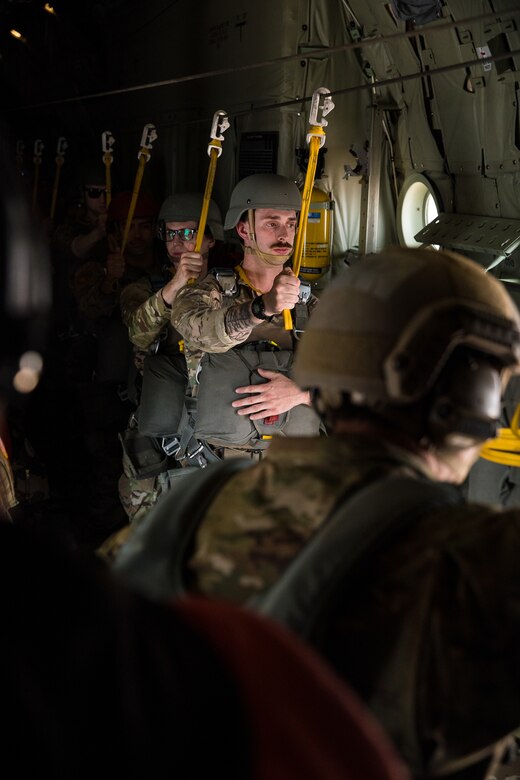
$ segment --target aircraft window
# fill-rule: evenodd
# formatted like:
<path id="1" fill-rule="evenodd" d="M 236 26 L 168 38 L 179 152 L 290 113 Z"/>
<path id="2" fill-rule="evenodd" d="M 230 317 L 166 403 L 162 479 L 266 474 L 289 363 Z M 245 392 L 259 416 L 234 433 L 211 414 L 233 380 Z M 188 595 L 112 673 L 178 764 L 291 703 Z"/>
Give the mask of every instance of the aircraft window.
<path id="1" fill-rule="evenodd" d="M 431 182 L 421 174 L 412 174 L 404 183 L 399 196 L 397 210 L 397 227 L 399 242 L 404 246 L 417 248 L 424 245 L 415 239 L 416 234 L 435 219 L 441 210 L 440 204 Z"/>

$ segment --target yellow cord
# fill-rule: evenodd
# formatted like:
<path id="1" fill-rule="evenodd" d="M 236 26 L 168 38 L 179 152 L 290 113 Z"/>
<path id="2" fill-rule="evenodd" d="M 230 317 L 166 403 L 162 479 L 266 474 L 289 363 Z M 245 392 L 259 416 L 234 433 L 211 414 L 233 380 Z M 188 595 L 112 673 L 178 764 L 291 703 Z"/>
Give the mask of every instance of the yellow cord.
<path id="1" fill-rule="evenodd" d="M 510 428 L 505 428 L 499 429 L 499 433 L 496 438 L 488 441 L 481 447 L 480 456 L 484 459 L 496 463 L 509 466 L 520 467 L 520 431 L 519 427 L 520 415 L 520 404 L 518 404 L 513 416 Z"/>
<path id="2" fill-rule="evenodd" d="M 239 276 L 246 285 L 256 293 L 259 295 L 265 294 L 262 291 L 255 287 L 253 285 L 250 281 L 245 271 L 242 266 L 238 265 L 233 269 Z"/>

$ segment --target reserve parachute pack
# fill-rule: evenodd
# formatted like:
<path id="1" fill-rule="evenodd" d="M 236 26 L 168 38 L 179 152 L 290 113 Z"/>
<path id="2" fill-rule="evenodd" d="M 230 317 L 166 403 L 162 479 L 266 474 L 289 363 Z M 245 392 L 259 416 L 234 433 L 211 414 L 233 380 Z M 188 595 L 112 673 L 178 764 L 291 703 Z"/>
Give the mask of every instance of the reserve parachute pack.
<path id="1" fill-rule="evenodd" d="M 268 351 L 269 347 L 258 341 L 253 344 L 232 349 L 224 353 L 205 353 L 201 363 L 195 432 L 196 437 L 218 447 L 235 447 L 259 450 L 267 448 L 274 435 L 291 436 L 317 436 L 320 430 L 320 419 L 310 406 L 299 405 L 287 412 L 259 420 L 251 420 L 248 415 L 240 416 L 231 404 L 237 397 L 235 387 L 259 384 L 265 381 L 258 373 L 258 369 L 277 371 L 289 377 L 294 355 L 290 350 Z"/>
<path id="2" fill-rule="evenodd" d="M 310 406 L 299 405 L 287 412 L 258 420 L 251 420 L 248 415 L 240 416 L 231 403 L 237 399 L 236 387 L 259 384 L 266 381 L 258 373 L 258 369 L 276 371 L 290 377 L 294 354 L 293 350 L 284 350 L 267 341 L 258 341 L 240 345 L 222 353 L 205 353 L 201 361 L 194 433 L 195 437 L 217 447 L 243 448 L 256 451 L 266 449 L 274 435 L 291 436 L 317 436 L 322 427 L 318 416 Z M 213 273 L 225 297 L 235 297 L 238 292 L 237 276 L 229 269 L 214 269 Z M 307 308 L 305 304 L 297 304 L 299 312 Z"/>

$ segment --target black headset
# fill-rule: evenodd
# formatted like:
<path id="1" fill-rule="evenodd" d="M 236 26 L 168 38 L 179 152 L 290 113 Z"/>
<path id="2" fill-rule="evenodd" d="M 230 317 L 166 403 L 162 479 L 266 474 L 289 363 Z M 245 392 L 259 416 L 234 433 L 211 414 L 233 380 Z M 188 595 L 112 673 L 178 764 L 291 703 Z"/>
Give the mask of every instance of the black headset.
<path id="1" fill-rule="evenodd" d="M 502 366 L 499 361 L 486 354 L 464 347 L 459 347 L 452 353 L 428 397 L 429 403 L 427 419 L 427 435 L 434 444 L 465 448 L 496 436 L 502 405 Z"/>

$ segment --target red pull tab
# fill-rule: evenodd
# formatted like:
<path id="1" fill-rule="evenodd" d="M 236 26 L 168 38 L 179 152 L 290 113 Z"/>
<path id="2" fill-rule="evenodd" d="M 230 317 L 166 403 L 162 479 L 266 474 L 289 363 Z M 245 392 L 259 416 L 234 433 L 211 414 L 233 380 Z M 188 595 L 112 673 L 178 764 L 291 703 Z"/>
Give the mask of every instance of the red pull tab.
<path id="1" fill-rule="evenodd" d="M 270 425 L 276 423 L 279 419 L 279 415 L 272 415 L 265 418 L 263 418 L 262 423 L 266 425 Z"/>

